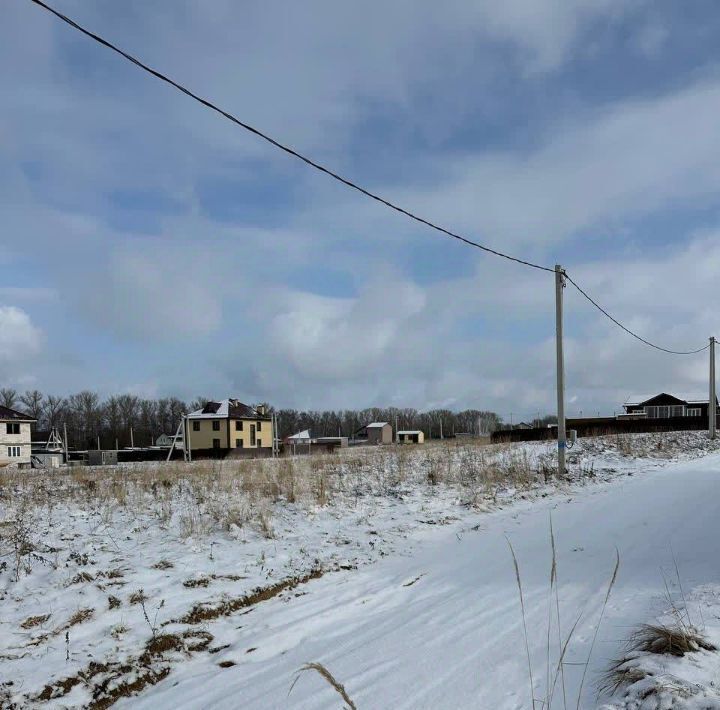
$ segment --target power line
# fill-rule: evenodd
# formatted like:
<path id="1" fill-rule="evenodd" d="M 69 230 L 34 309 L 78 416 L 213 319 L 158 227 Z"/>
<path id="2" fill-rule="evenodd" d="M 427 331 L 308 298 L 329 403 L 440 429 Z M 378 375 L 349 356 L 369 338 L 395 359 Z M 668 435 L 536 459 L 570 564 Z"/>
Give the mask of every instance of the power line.
<path id="1" fill-rule="evenodd" d="M 512 256 L 488 247 L 438 225 L 378 195 L 309 158 L 254 127 L 246 123 L 175 81 L 149 66 L 105 39 L 83 27 L 73 20 L 40 0 L 30 0 L 35 4 L 48 11 L 67 24 L 104 46 L 120 55 L 140 68 L 177 89 L 188 96 L 288 154 L 302 161 L 308 165 L 389 208 L 408 217 L 413 220 L 466 244 L 511 261 L 543 271 L 553 272 L 554 269 Z"/>
<path id="2" fill-rule="evenodd" d="M 586 299 L 596 308 L 616 325 L 630 335 L 646 345 L 669 354 L 680 355 L 687 355 L 696 354 L 710 348 L 709 344 L 695 350 L 683 351 L 672 350 L 655 344 L 637 334 L 625 326 L 609 313 L 592 298 L 565 272 L 564 276 L 578 291 L 582 296 Z"/>
<path id="3" fill-rule="evenodd" d="M 232 122 L 306 164 L 383 205 L 419 223 L 468 245 L 513 262 L 539 270 L 554 273 L 554 269 L 506 254 L 481 244 L 436 224 L 405 209 L 316 162 L 256 128 L 246 123 L 146 64 L 102 37 L 87 29 L 41 0 L 30 0 L 67 24 L 103 46 L 115 52 L 151 75 L 175 88 L 201 104 L 221 115 Z M 603 314 L 624 331 L 646 345 L 669 354 L 684 355 L 695 354 L 707 349 L 709 345 L 691 351 L 676 351 L 659 346 L 636 334 L 613 317 L 592 298 L 565 272 L 565 276 L 582 295 Z"/>

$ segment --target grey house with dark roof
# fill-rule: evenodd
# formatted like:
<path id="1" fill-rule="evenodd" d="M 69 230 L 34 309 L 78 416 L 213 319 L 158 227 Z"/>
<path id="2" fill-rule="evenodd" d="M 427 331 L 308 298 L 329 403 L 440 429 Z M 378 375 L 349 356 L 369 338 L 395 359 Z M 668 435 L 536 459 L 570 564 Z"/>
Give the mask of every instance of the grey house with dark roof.
<path id="1" fill-rule="evenodd" d="M 32 444 L 31 426 L 36 420 L 28 415 L 8 407 L 0 406 L 0 467 L 11 465 L 27 465 L 31 464 Z"/>
<path id="2" fill-rule="evenodd" d="M 691 395 L 678 396 L 664 392 L 653 395 L 637 395 L 629 397 L 623 405 L 625 411 L 624 418 L 660 418 L 683 417 L 708 417 L 709 396 Z M 717 409 L 717 398 L 715 404 Z"/>

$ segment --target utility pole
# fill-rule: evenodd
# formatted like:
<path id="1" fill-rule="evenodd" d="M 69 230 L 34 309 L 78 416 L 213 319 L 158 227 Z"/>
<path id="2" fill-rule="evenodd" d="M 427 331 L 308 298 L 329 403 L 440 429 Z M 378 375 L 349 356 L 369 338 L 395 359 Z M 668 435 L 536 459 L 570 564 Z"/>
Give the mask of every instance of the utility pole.
<path id="1" fill-rule="evenodd" d="M 709 351 L 710 357 L 709 388 L 709 405 L 708 409 L 709 421 L 709 436 L 712 440 L 716 438 L 716 416 L 717 412 L 716 403 L 716 386 L 715 363 L 715 337 L 710 337 L 710 344 Z"/>
<path id="2" fill-rule="evenodd" d="M 134 449 L 134 440 L 133 429 L 134 428 L 130 427 L 130 434 L 131 448 Z"/>
<path id="3" fill-rule="evenodd" d="M 557 377 L 557 402 L 558 436 L 557 440 L 558 454 L 558 474 L 564 477 L 566 470 L 565 462 L 566 450 L 565 398 L 563 338 L 563 303 L 564 271 L 560 265 L 555 265 L 556 302 L 556 355 Z"/>
<path id="4" fill-rule="evenodd" d="M 63 440 L 65 455 L 65 462 L 67 465 L 69 461 L 68 442 L 67 427 L 65 421 L 63 424 Z"/>
<path id="5" fill-rule="evenodd" d="M 185 435 L 186 457 L 186 461 L 190 463 L 192 462 L 192 458 L 191 437 L 190 432 L 191 428 L 189 419 L 186 415 L 184 418 L 185 422 Z"/>

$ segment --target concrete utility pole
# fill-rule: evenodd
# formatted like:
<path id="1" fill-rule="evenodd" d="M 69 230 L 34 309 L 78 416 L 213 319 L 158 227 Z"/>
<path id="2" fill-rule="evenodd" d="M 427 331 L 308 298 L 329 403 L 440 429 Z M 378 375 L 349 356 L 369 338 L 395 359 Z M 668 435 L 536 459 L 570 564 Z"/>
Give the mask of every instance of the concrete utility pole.
<path id="1" fill-rule="evenodd" d="M 708 408 L 709 422 L 709 435 L 711 439 L 716 439 L 716 416 L 717 412 L 716 405 L 716 386 L 715 363 L 715 337 L 710 337 L 710 345 L 709 349 L 710 359 L 709 386 L 709 404 Z"/>
<path id="2" fill-rule="evenodd" d="M 191 463 L 192 461 L 191 434 L 190 436 L 191 424 L 189 418 L 185 415 L 185 437 L 184 439 L 186 447 L 186 461 Z"/>
<path id="3" fill-rule="evenodd" d="M 556 355 L 557 377 L 557 402 L 558 436 L 557 442 L 558 450 L 558 474 L 564 477 L 566 470 L 565 460 L 566 454 L 566 433 L 564 393 L 565 386 L 564 379 L 563 327 L 563 303 L 564 271 L 560 265 L 555 265 L 556 302 Z"/>

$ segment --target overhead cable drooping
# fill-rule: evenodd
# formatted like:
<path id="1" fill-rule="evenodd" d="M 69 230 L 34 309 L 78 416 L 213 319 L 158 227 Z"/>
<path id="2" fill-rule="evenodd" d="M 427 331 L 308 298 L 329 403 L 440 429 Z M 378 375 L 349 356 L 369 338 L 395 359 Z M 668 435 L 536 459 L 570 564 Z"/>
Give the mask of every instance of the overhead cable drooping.
<path id="1" fill-rule="evenodd" d="M 610 314 L 591 297 L 565 272 L 565 278 L 576 288 L 579 293 L 604 315 L 624 331 L 644 344 L 655 349 L 671 354 L 678 355 L 689 355 L 698 353 L 704 351 L 710 347 L 709 343 L 698 349 L 683 351 L 673 350 L 657 345 L 642 337 L 625 326 Z"/>
<path id="2" fill-rule="evenodd" d="M 290 155 L 334 179 L 395 211 L 448 236 L 489 253 L 517 263 L 543 271 L 554 272 L 551 268 L 509 255 L 481 244 L 436 224 L 376 194 L 302 154 L 258 129 L 246 123 L 209 101 L 196 94 L 182 85 L 149 66 L 105 39 L 83 27 L 70 18 L 51 7 L 41 0 L 31 0 L 77 30 L 120 55 L 140 68 L 173 87 L 210 109 Z"/>
<path id="3" fill-rule="evenodd" d="M 432 222 L 400 206 L 341 175 L 293 149 L 258 129 L 242 121 L 232 114 L 222 109 L 210 101 L 196 94 L 184 86 L 154 69 L 102 37 L 85 28 L 78 23 L 41 0 L 30 0 L 35 4 L 41 7 L 72 27 L 101 45 L 115 52 L 141 69 L 178 90 L 201 104 L 288 154 L 350 188 L 383 205 L 421 224 L 472 247 L 516 263 L 539 270 L 554 273 L 554 269 L 495 250 Z M 658 346 L 635 333 L 612 316 L 593 299 L 565 272 L 565 277 L 587 300 L 616 325 L 630 335 L 646 345 L 667 353 L 679 355 L 688 355 L 697 353 L 707 349 L 710 345 L 694 350 L 678 351 Z"/>

